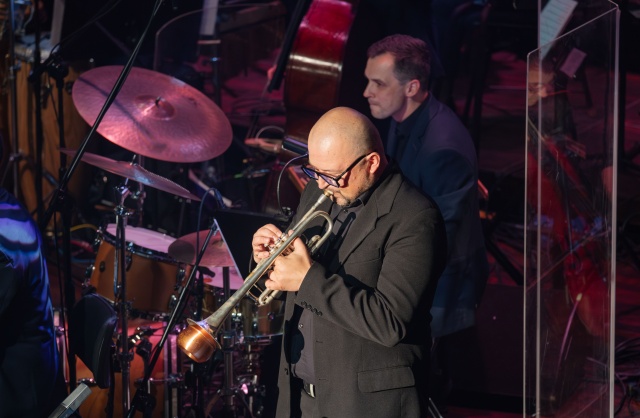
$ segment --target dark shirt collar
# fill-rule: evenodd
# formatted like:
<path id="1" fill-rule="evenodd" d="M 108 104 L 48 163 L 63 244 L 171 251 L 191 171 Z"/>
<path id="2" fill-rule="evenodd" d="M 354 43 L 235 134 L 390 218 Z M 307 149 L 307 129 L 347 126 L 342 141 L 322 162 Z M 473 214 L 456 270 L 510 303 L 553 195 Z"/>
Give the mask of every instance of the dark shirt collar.
<path id="1" fill-rule="evenodd" d="M 421 103 L 419 107 L 412 112 L 405 120 L 397 124 L 396 129 L 396 135 L 404 136 L 408 137 L 419 119 L 420 115 L 431 95 L 430 92 L 426 99 Z"/>

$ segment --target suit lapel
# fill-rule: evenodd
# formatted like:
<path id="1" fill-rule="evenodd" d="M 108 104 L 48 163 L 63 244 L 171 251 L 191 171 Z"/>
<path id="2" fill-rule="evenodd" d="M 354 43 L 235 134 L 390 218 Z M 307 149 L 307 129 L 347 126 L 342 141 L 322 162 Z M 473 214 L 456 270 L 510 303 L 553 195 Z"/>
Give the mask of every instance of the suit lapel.
<path id="1" fill-rule="evenodd" d="M 392 173 L 398 170 L 392 166 L 392 171 L 381 183 L 372 194 L 367 203 L 356 218 L 349 232 L 342 243 L 337 253 L 337 255 L 330 263 L 330 271 L 336 271 L 339 265 L 343 264 L 368 235 L 373 232 L 379 219 L 389 213 L 396 194 L 401 182 L 401 176 L 397 176 Z"/>

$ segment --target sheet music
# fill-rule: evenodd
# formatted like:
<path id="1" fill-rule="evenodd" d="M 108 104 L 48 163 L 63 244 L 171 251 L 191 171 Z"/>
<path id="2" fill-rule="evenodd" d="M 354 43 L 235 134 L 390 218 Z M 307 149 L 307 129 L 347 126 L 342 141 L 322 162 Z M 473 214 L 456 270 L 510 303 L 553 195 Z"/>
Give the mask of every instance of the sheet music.
<path id="1" fill-rule="evenodd" d="M 560 34 L 566 25 L 574 10 L 577 5 L 577 1 L 573 0 L 550 0 L 541 12 L 540 19 L 540 35 L 539 44 L 542 48 L 556 39 Z M 544 57 L 548 51 L 549 47 L 548 46 L 542 50 L 542 56 Z"/>
<path id="2" fill-rule="evenodd" d="M 576 48 L 572 48 L 564 62 L 560 68 L 560 70 L 569 77 L 574 77 L 576 73 L 586 57 L 586 53 Z"/>

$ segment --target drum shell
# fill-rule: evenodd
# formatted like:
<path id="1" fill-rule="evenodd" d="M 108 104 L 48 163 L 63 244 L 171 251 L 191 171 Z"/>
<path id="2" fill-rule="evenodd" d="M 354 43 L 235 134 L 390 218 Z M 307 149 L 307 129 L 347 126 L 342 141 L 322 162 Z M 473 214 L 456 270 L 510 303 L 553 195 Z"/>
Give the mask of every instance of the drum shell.
<path id="1" fill-rule="evenodd" d="M 282 334 L 284 322 L 284 301 L 278 300 L 274 300 L 269 304 L 262 306 L 257 306 L 253 300 L 246 298 L 241 303 L 240 307 L 243 317 L 243 331 L 245 338 L 256 338 L 254 339 L 268 338 Z"/>
<path id="2" fill-rule="evenodd" d="M 125 256 L 127 267 L 125 271 L 126 285 L 126 298 L 131 304 L 131 308 L 134 316 L 149 316 L 166 315 L 170 313 L 173 307 L 173 301 L 178 297 L 179 287 L 184 279 L 189 273 L 191 267 L 172 258 L 167 254 L 168 247 L 175 239 L 163 234 L 142 228 L 127 226 L 125 230 L 126 247 Z M 116 252 L 115 237 L 115 225 L 111 224 L 105 228 L 101 228 L 98 234 L 98 250 L 91 274 L 89 283 L 97 293 L 114 302 L 114 272 Z M 155 249 L 147 248 L 152 245 Z"/>

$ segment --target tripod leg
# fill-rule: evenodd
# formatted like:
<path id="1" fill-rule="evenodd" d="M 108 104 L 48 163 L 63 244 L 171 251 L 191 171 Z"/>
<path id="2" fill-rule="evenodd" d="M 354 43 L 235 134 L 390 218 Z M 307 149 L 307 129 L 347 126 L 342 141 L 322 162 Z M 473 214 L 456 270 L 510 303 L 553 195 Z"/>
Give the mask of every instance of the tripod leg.
<path id="1" fill-rule="evenodd" d="M 435 404 L 430 397 L 428 401 L 429 403 L 428 410 L 429 414 L 429 418 L 443 418 Z"/>

